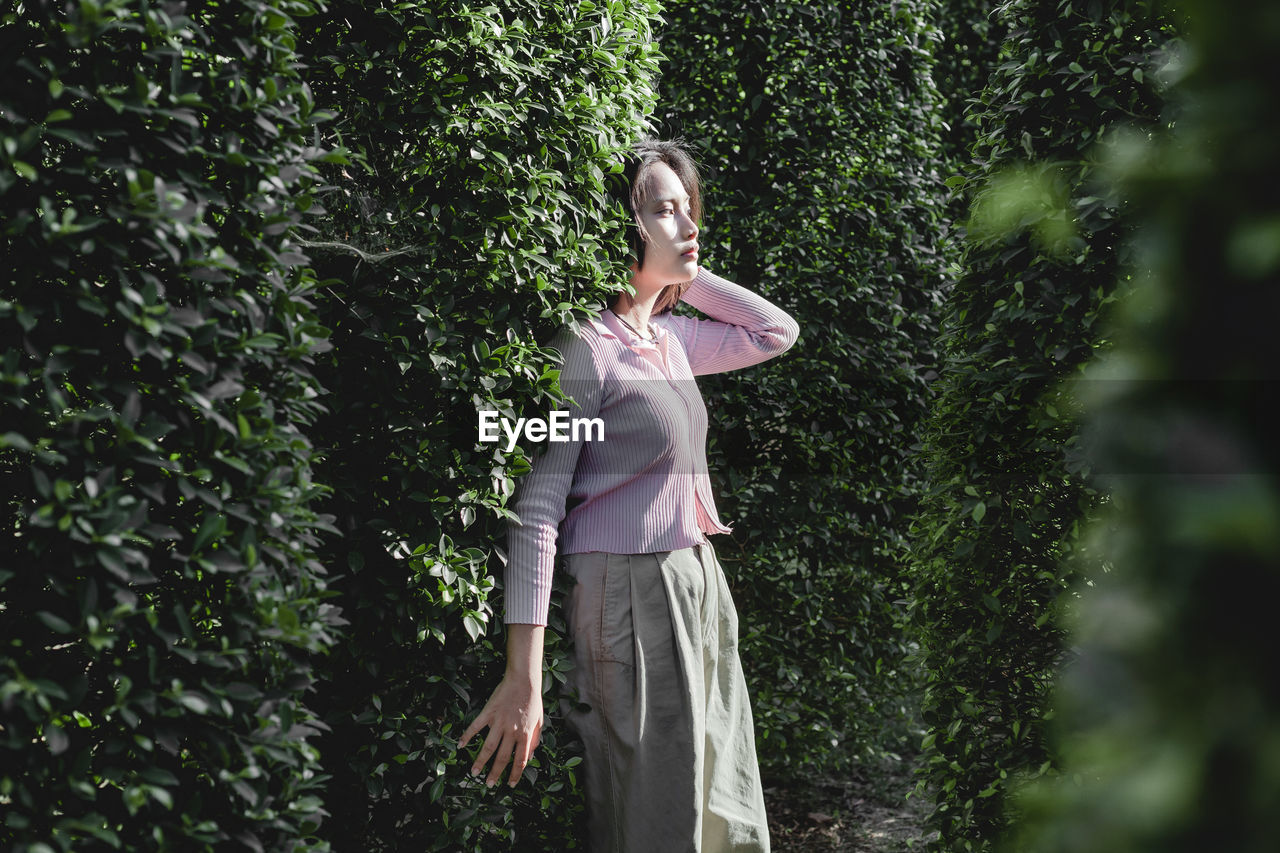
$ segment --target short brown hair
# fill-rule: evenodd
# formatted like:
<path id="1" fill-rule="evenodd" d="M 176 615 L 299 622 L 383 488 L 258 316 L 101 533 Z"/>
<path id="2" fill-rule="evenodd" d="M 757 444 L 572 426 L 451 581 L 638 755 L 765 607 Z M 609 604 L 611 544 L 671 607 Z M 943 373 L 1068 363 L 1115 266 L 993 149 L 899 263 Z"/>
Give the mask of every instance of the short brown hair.
<path id="1" fill-rule="evenodd" d="M 628 228 L 629 246 L 639 269 L 643 266 L 648 235 L 638 214 L 648 200 L 645 195 L 650 171 L 660 162 L 673 169 L 689 199 L 692 220 L 699 223 L 702 213 L 699 176 L 696 164 L 683 141 L 643 138 L 636 143 L 624 163 L 623 177 L 625 184 L 622 201 L 631 219 Z M 662 313 L 670 310 L 677 304 L 687 285 L 667 285 L 654 306 L 654 313 Z"/>

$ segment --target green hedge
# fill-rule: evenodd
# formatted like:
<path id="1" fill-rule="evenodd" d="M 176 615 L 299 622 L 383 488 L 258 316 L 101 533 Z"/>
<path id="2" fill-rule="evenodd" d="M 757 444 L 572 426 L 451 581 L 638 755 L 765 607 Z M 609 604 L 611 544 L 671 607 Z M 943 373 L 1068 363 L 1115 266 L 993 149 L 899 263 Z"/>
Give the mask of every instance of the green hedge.
<path id="1" fill-rule="evenodd" d="M 1225 850 L 1262 853 L 1280 845 L 1280 763 L 1276 759 L 1280 713 L 1270 626 L 1280 587 L 1280 459 L 1274 438 L 1275 374 L 1280 355 L 1274 321 L 1280 309 L 1280 210 L 1275 193 L 1276 86 L 1264 72 L 1280 48 L 1280 25 L 1270 2 L 1176 3 L 1185 41 L 1164 73 L 1176 111 L 1163 134 L 1117 140 L 1105 162 L 1121 182 L 1141 231 L 1133 242 L 1135 275 L 1110 328 L 1116 350 L 1092 365 L 1082 384 L 1093 474 L 1116 498 L 1082 535 L 1085 543 L 1108 554 L 1113 570 L 1081 595 L 1071 627 L 1079 656 L 1064 676 L 1055 706 L 1061 716 L 1053 731 L 1063 776 L 1028 792 L 1020 801 L 1032 816 L 1005 843 L 1009 851 L 1155 853 Z"/>
<path id="2" fill-rule="evenodd" d="M 321 813 L 315 717 L 303 699 L 313 681 L 314 656 L 332 644 L 338 617 L 326 600 L 326 572 L 314 556 L 319 532 L 329 526 L 315 511 L 314 452 L 304 432 L 319 410 L 311 362 L 326 346 L 309 301 L 315 284 L 288 236 L 312 203 L 315 126 L 323 119 L 292 61 L 296 18 L 316 11 L 312 2 L 222 2 L 185 13 L 181 4 L 84 0 L 70 3 L 26 2 L 4 13 L 0 36 L 0 252 L 8 261 L 0 292 L 0 485 L 5 533 L 0 538 L 0 846 L 15 851 L 85 850 L 327 849 L 313 839 Z"/>
<path id="3" fill-rule="evenodd" d="M 920 471 L 912 456 L 918 427 L 926 412 L 936 311 L 945 277 L 942 208 L 944 189 L 935 161 L 940 135 L 938 93 L 931 82 L 932 51 L 940 36 L 931 23 L 932 2 L 766 3 L 673 3 L 667 8 L 659 125 L 665 134 L 684 136 L 698 151 L 706 173 L 705 219 L 700 239 L 710 268 L 766 295 L 795 315 L 801 327 L 800 341 L 784 358 L 747 371 L 699 380 L 712 417 L 709 454 L 722 515 L 736 532 L 716 540 L 742 616 L 744 662 L 752 690 L 760 755 L 767 772 L 838 774 L 906 748 L 914 708 L 901 603 L 908 595 L 905 525 L 920 490 Z"/>
<path id="4" fill-rule="evenodd" d="M 941 148 L 937 152 L 941 167 L 949 174 L 958 174 L 973 168 L 971 149 L 980 134 L 977 117 L 982 113 L 980 97 L 989 77 L 1001 60 L 1001 50 L 1008 38 L 1008 18 L 997 18 L 993 5 L 983 0 L 940 0 L 936 4 L 937 27 L 942 42 L 935 46 L 933 76 L 945 104 L 942 113 L 944 128 Z M 950 195 L 945 220 L 949 234 L 963 222 L 968 213 L 966 195 L 957 188 Z M 952 249 L 955 253 L 962 249 L 962 242 L 954 239 Z"/>
<path id="5" fill-rule="evenodd" d="M 1058 386 L 1105 344 L 1099 324 L 1121 281 L 1131 223 L 1096 167 L 1094 146 L 1127 126 L 1146 133 L 1158 125 L 1162 104 L 1150 57 L 1167 39 L 1145 3 L 1020 0 L 999 7 L 1010 37 L 972 115 L 980 135 L 973 149 L 973 167 L 951 181 L 971 203 L 962 275 L 943 309 L 941 342 L 944 358 L 939 394 L 926 435 L 930 487 L 914 529 L 918 576 L 913 610 L 927 672 L 925 762 L 920 785 L 935 800 L 931 823 L 941 831 L 936 850 L 985 850 L 1004 826 L 1009 777 L 1046 772 L 1054 762 L 1045 742 L 1046 694 L 1065 651 L 1055 607 L 1077 570 L 1098 571 L 1096 554 L 1063 559 L 1079 539 L 1080 523 L 1103 498 L 1082 477 L 1073 404 Z"/>
<path id="6" fill-rule="evenodd" d="M 465 774 L 473 758 L 452 746 L 496 686 L 504 654 L 499 593 L 508 500 L 527 459 L 477 442 L 477 413 L 482 407 L 529 415 L 558 406 L 554 356 L 540 346 L 558 326 L 626 280 L 624 221 L 606 194 L 606 180 L 622 166 L 617 153 L 639 135 L 652 105 L 657 56 L 651 41 L 657 7 L 649 3 L 509 1 L 480 7 L 432 2 L 332 3 L 325 19 L 315 18 L 298 47 L 317 101 L 338 110 L 332 129 L 351 162 L 326 169 L 325 221 L 308 245 L 323 284 L 315 305 L 331 332 L 335 350 L 316 370 L 335 403 L 311 432 L 323 458 L 316 476 L 334 489 L 326 505 L 342 535 L 325 543 L 324 561 L 342 575 L 333 585 L 350 627 L 328 661 L 316 705 L 332 728 L 320 744 L 327 774 L 328 836 L 339 850 L 571 850 L 582 799 L 554 699 L 566 660 L 557 599 L 548 636 L 548 728 L 523 785 L 491 791 Z"/>

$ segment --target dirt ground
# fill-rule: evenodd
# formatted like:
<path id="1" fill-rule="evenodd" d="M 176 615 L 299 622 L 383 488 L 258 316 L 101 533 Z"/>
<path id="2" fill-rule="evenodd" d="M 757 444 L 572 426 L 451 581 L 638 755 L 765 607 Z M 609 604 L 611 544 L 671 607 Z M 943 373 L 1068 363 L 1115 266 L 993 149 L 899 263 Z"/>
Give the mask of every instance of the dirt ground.
<path id="1" fill-rule="evenodd" d="M 922 850 L 927 837 L 922 826 L 928 806 L 918 795 L 906 796 L 915 787 L 909 767 L 890 767 L 876 772 L 874 781 L 856 775 L 845 779 L 765 780 L 765 798 L 770 821 L 772 848 L 776 853 L 903 853 Z"/>

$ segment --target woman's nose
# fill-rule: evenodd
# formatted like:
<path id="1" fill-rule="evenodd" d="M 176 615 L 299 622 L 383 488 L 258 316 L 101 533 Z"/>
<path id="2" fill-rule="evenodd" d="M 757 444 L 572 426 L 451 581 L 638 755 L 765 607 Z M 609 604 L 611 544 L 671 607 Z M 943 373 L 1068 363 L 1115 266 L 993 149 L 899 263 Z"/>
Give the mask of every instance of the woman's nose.
<path id="1" fill-rule="evenodd" d="M 699 232 L 698 225 L 690 215 L 686 214 L 684 215 L 687 222 L 685 232 L 688 238 L 694 238 Z"/>

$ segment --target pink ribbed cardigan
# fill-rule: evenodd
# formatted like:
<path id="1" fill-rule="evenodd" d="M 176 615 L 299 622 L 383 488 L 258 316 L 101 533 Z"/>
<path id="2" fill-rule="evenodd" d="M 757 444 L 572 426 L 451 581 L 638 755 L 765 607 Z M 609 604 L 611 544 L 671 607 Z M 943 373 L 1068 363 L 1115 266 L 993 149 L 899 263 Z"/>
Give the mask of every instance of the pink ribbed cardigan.
<path id="1" fill-rule="evenodd" d="M 509 524 L 505 593 L 505 622 L 546 625 L 558 536 L 561 555 L 596 551 L 629 554 L 677 550 L 705 541 L 706 534 L 730 532 L 717 517 L 705 455 L 707 414 L 693 376 L 743 368 L 781 354 L 795 342 L 800 328 L 791 316 L 762 297 L 701 268 L 682 298 L 711 320 L 664 314 L 650 319 L 657 342 L 643 341 L 607 310 L 599 318 L 561 332 L 552 344 L 564 355 L 560 385 L 578 404 L 567 409 L 571 418 L 601 418 L 604 439 L 552 442 L 520 484 L 514 507 L 520 521 Z"/>

